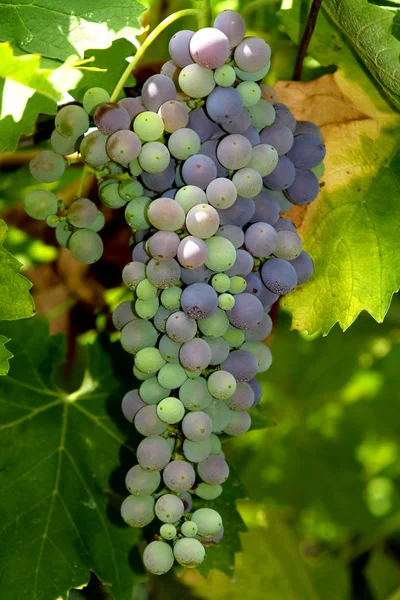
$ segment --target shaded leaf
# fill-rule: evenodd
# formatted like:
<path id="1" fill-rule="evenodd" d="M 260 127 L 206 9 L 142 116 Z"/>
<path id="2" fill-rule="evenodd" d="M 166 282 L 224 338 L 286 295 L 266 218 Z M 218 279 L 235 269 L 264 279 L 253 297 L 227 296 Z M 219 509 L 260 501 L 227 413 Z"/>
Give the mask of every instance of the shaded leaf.
<path id="1" fill-rule="evenodd" d="M 11 352 L 9 352 L 5 345 L 10 339 L 0 334 L 0 376 L 7 375 L 10 366 L 9 361 L 13 356 Z"/>

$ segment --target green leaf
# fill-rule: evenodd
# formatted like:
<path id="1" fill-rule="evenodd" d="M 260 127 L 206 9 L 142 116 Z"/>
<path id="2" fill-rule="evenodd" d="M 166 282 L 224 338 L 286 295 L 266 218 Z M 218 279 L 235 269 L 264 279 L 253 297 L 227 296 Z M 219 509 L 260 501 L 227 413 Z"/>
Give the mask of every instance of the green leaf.
<path id="1" fill-rule="evenodd" d="M 0 376 L 8 375 L 7 374 L 10 368 L 9 361 L 14 355 L 6 349 L 5 344 L 10 341 L 10 339 L 0 334 Z"/>
<path id="2" fill-rule="evenodd" d="M 34 314 L 34 303 L 29 291 L 32 285 L 30 281 L 19 273 L 21 263 L 12 256 L 3 246 L 5 240 L 7 235 L 7 226 L 4 221 L 0 219 L 0 320 L 12 320 L 30 317 Z"/>
<path id="3" fill-rule="evenodd" d="M 134 461 L 134 452 L 125 435 L 131 429 L 120 413 L 121 388 L 108 355 L 98 342 L 86 348 L 87 360 L 84 377 L 80 388 L 74 393 L 64 392 L 55 382 L 55 374 L 64 362 L 66 346 L 64 335 L 49 337 L 46 324 L 37 318 L 24 323 L 18 322 L 8 326 L 5 331 L 13 338 L 10 346 L 15 355 L 9 376 L 0 382 L 1 422 L 1 468 L 0 479 L 2 503 L 1 588 L 6 597 L 24 600 L 43 600 L 66 599 L 69 587 L 80 587 L 88 581 L 90 569 L 110 587 L 116 600 L 131 600 L 134 577 L 129 562 L 140 569 L 141 559 L 130 553 L 140 533 L 124 525 L 119 515 L 119 503 L 126 493 L 123 489 L 124 473 Z"/>
<path id="4" fill-rule="evenodd" d="M 72 54 L 78 54 L 81 58 L 87 48 L 107 48 L 115 38 L 126 37 L 131 40 L 138 32 L 140 25 L 138 20 L 144 9 L 142 5 L 135 0 L 98 0 L 94 3 L 89 0 L 70 0 L 67 4 L 57 0 L 34 0 L 28 3 L 22 3 L 15 0 L 4 0 L 0 7 L 0 39 L 7 40 L 28 52 L 41 54 L 43 56 L 64 60 Z"/>

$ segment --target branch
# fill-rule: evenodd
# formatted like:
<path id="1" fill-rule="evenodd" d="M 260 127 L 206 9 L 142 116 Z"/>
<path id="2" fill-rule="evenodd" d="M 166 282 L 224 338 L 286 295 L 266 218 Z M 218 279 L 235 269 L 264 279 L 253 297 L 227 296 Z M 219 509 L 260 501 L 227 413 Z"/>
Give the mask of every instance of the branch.
<path id="1" fill-rule="evenodd" d="M 299 48 L 294 71 L 293 78 L 294 81 L 300 81 L 302 72 L 303 62 L 307 52 L 308 46 L 310 42 L 313 32 L 315 28 L 317 17 L 323 0 L 313 0 L 308 17 L 306 26 Z"/>

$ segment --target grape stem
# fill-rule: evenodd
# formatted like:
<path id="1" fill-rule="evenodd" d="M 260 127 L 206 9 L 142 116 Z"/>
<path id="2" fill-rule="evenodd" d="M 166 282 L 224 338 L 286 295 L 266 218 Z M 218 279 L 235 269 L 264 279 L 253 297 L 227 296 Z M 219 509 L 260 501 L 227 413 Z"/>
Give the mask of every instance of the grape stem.
<path id="1" fill-rule="evenodd" d="M 295 66 L 293 76 L 293 81 L 300 81 L 302 72 L 303 62 L 307 52 L 308 46 L 310 42 L 313 32 L 315 28 L 317 17 L 323 0 L 313 0 L 308 17 L 307 22 L 301 41 L 299 48 Z"/>

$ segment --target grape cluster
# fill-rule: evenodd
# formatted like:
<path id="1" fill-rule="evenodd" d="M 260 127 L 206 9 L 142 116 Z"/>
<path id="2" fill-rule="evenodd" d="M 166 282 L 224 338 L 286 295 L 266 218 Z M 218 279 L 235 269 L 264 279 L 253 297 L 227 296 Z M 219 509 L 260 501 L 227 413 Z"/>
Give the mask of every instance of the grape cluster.
<path id="1" fill-rule="evenodd" d="M 287 106 L 278 102 L 273 88 L 260 83 L 270 68 L 271 48 L 262 38 L 245 37 L 245 24 L 240 14 L 228 9 L 217 16 L 213 27 L 176 33 L 169 42 L 170 61 L 144 83 L 140 97 L 127 97 L 114 104 L 105 91 L 95 87 L 86 92 L 82 106 L 66 106 L 59 111 L 51 141 L 54 151 L 40 152 L 31 163 L 32 174 L 41 182 L 55 181 L 65 168 L 63 155 L 79 148 L 80 155 L 99 180 L 99 201 L 111 208 L 125 207 L 125 218 L 132 231 L 132 261 L 125 266 L 121 277 L 133 296 L 117 308 L 112 316 L 124 349 L 134 356 L 133 374 L 141 386 L 124 395 L 121 411 L 143 437 L 137 449 L 137 463 L 125 476 L 129 496 L 122 502 L 121 515 L 130 526 L 144 527 L 157 518 L 161 523 L 158 532 L 143 554 L 145 566 L 153 574 L 164 574 L 177 562 L 186 567 L 196 567 L 204 560 L 204 547 L 218 542 L 224 533 L 221 516 L 212 508 L 196 506 L 202 500 L 210 501 L 219 497 L 229 472 L 218 434 L 237 436 L 248 431 L 252 422 L 248 411 L 261 400 L 261 387 L 255 376 L 269 368 L 272 361 L 271 351 L 263 342 L 272 330 L 271 309 L 278 299 L 312 277 L 313 261 L 303 248 L 294 223 L 280 215 L 292 205 L 307 205 L 317 197 L 325 150 L 318 127 L 310 122 L 297 122 Z M 80 197 L 65 212 L 53 192 L 37 189 L 25 199 L 26 212 L 55 226 L 57 238 L 77 259 L 90 264 L 102 256 L 102 241 L 97 232 L 105 222 L 93 201 Z M 93 118 L 94 128 L 82 138 Z"/>

